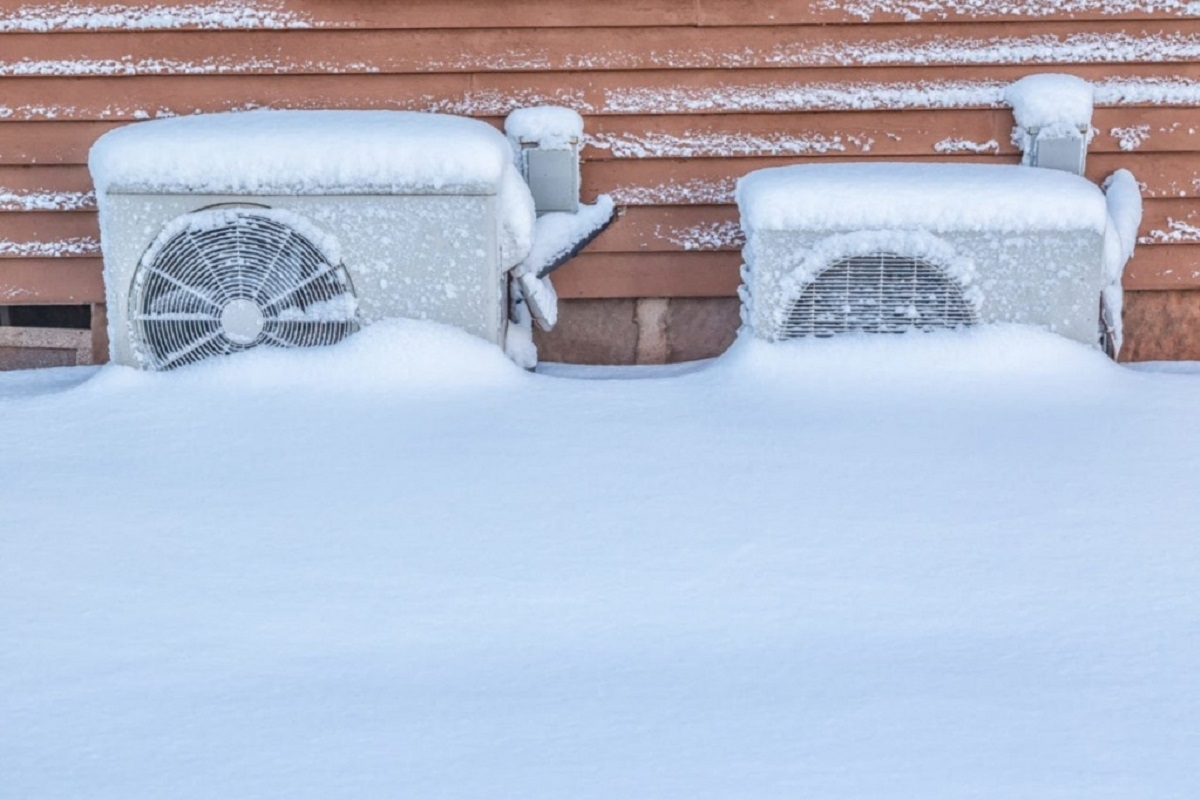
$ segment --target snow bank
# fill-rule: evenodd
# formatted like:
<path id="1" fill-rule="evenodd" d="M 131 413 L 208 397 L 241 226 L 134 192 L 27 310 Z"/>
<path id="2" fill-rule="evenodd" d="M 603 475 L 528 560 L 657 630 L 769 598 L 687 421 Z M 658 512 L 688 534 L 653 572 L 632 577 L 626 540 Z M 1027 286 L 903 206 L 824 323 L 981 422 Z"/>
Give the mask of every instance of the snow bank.
<path id="1" fill-rule="evenodd" d="M 526 375 L 468 336 L 416 324 L 374 327 L 327 351 L 258 352 L 160 375 L 110 368 L 76 391 L 63 386 L 97 373 L 91 368 L 0 375 L 3 535 L 0 539 L 0 796 L 25 800 L 154 800 L 386 798 L 600 800 L 619 798 L 894 800 L 1053 798 L 1193 798 L 1200 719 L 1198 495 L 1200 376 L 1129 372 L 1088 348 L 1022 328 L 749 347 L 705 369 L 666 380 L 568 380 Z"/>
<path id="2" fill-rule="evenodd" d="M 391 319 L 374 323 L 335 345 L 310 348 L 288 348 L 258 347 L 239 354 L 210 359 L 162 373 L 110 365 L 101 369 L 95 378 L 77 389 L 81 393 L 103 395 L 134 390 L 139 392 L 222 389 L 279 394 L 295 390 L 335 393 L 426 393 L 511 385 L 525 374 L 494 345 L 451 326 L 426 321 Z"/>
<path id="3" fill-rule="evenodd" d="M 360 194 L 416 191 L 436 193 L 498 193 L 511 161 L 506 138 L 486 123 L 455 116 L 409 112 L 371 111 L 278 111 L 269 110 L 171 118 L 127 125 L 102 136 L 93 147 L 88 163 L 99 192 L 163 192 L 281 194 Z"/>
<path id="4" fill-rule="evenodd" d="M 1031 380 L 1044 386 L 1109 382 L 1118 378 L 1121 368 L 1096 349 L 1031 326 L 1011 324 L 992 324 L 972 328 L 909 333 L 891 336 L 845 336 L 822 339 L 801 338 L 770 343 L 744 332 L 712 369 L 725 378 L 779 386 L 822 385 L 840 392 L 845 391 L 895 392 L 919 394 L 943 391 L 972 391 L 987 386 L 995 392 L 1008 377 L 1017 378 L 1028 387 Z"/>
<path id="5" fill-rule="evenodd" d="M 748 230 L 786 230 L 795 228 L 884 229 L 922 228 L 934 231 L 957 230 L 1105 230 L 1108 217 L 1104 196 L 1096 186 L 1082 177 L 1058 171 L 1028 169 L 1007 165 L 882 163 L 878 164 L 812 164 L 766 169 L 751 173 L 739 180 L 736 195 L 743 223 Z"/>

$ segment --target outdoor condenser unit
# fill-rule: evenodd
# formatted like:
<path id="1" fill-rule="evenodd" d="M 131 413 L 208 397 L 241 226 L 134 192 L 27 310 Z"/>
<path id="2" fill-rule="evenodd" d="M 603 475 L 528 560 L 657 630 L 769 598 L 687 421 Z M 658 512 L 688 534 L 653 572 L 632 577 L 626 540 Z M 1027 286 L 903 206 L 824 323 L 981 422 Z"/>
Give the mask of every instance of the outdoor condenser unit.
<path id="1" fill-rule="evenodd" d="M 1112 233 L 1104 192 L 1083 177 L 1061 171 L 1009 165 L 883 163 L 808 165 L 762 170 L 743 178 L 738 187 L 738 203 L 747 237 L 743 293 L 745 321 L 758 337 L 770 340 L 965 327 L 987 322 L 1031 323 L 1085 343 L 1096 344 L 1101 293 L 1112 282 L 1109 251 Z"/>
<path id="2" fill-rule="evenodd" d="M 502 346 L 510 332 L 510 292 L 519 292 L 510 274 L 531 251 L 535 226 L 534 199 L 516 167 L 508 139 L 486 123 L 458 117 L 404 112 L 260 112 L 176 118 L 126 126 L 101 138 L 89 159 L 99 198 L 112 357 L 115 362 L 162 370 L 261 345 L 288 347 L 334 343 L 363 325 L 389 316 L 449 323 Z"/>

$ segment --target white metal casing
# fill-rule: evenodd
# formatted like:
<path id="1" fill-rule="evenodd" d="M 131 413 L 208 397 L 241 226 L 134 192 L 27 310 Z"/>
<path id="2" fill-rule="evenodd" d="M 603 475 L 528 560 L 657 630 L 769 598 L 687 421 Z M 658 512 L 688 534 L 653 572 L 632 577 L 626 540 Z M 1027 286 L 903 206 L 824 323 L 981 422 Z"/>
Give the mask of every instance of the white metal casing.
<path id="1" fill-rule="evenodd" d="M 111 357 L 115 363 L 139 366 L 128 310 L 131 286 L 143 255 L 165 227 L 183 215 L 218 206 L 266 207 L 294 213 L 337 239 L 358 300 L 360 322 L 367 323 L 389 317 L 424 319 L 453 325 L 502 346 L 507 324 L 507 275 L 500 260 L 494 195 L 474 194 L 257 196 L 127 193 L 109 192 L 101 209 Z"/>
<path id="2" fill-rule="evenodd" d="M 1103 268 L 1104 237 L 1093 232 L 1031 231 L 1018 236 L 967 231 L 930 234 L 925 237 L 880 235 L 877 246 L 868 246 L 871 234 L 895 232 L 798 230 L 748 232 L 748 249 L 753 250 L 753 268 L 744 271 L 750 301 L 748 321 L 758 337 L 773 340 L 779 338 L 779 309 L 789 307 L 805 284 L 789 281 L 804 254 L 821 251 L 830 254 L 824 260 L 831 266 L 838 258 L 874 252 L 893 252 L 897 255 L 918 257 L 940 267 L 948 260 L 962 260 L 973 274 L 970 285 L 977 290 L 979 321 L 1033 324 L 1087 344 L 1097 343 L 1099 298 L 1106 281 Z M 855 234 L 862 235 L 863 246 L 854 246 Z M 907 241 L 917 245 L 911 249 L 895 245 Z M 941 257 L 929 254 L 931 250 L 946 254 Z"/>
<path id="3" fill-rule="evenodd" d="M 776 168 L 752 173 L 740 183 L 738 197 L 746 238 L 743 297 L 745 320 L 759 339 L 786 339 L 785 319 L 804 289 L 842 259 L 888 253 L 930 264 L 958 283 L 977 310 L 979 323 L 1006 322 L 1033 324 L 1090 345 L 1097 345 L 1100 295 L 1111 279 L 1106 270 L 1107 215 L 1102 192 L 1083 178 L 1060 172 L 1014 166 L 966 165 L 847 164 Z"/>

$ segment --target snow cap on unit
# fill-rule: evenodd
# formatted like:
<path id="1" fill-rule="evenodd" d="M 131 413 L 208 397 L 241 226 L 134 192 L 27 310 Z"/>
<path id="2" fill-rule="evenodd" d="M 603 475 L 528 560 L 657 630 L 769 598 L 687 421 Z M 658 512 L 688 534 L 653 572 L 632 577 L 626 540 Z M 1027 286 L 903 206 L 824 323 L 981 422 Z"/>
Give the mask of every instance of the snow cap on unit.
<path id="1" fill-rule="evenodd" d="M 1108 215 L 1104 196 L 1098 187 L 1080 176 L 1053 170 L 1036 170 L 1010 165 L 879 163 L 801 165 L 766 169 L 751 173 L 739 180 L 736 194 L 743 225 L 748 231 L 826 228 L 832 230 L 888 229 L 963 230 L 1105 230 Z"/>
<path id="2" fill-rule="evenodd" d="M 93 147 L 88 161 L 98 192 L 174 191 L 219 194 L 304 194 L 421 191 L 439 193 L 498 193 L 512 160 L 506 138 L 487 123 L 456 116 L 400 111 L 260 111 L 196 115 L 131 124 L 102 136 Z"/>
<path id="3" fill-rule="evenodd" d="M 89 163 L 103 220 L 106 194 L 161 193 L 229 195 L 414 194 L 495 194 L 497 199 L 502 267 L 509 268 L 524 260 L 533 244 L 535 213 L 530 191 L 514 166 L 507 138 L 487 123 L 463 117 L 419 112 L 383 111 L 261 111 L 196 115 L 131 124 L 103 135 L 90 150 Z"/>
<path id="4" fill-rule="evenodd" d="M 1004 100 L 1012 107 L 1015 120 L 1018 126 L 1025 129 L 1038 129 L 1060 125 L 1066 125 L 1085 130 L 1090 127 L 1093 109 L 1094 90 L 1092 84 L 1078 77 L 1067 74 L 1046 73 L 1027 76 L 1009 85 L 1004 91 Z"/>
<path id="5" fill-rule="evenodd" d="M 518 109 L 510 113 L 503 124 L 507 135 L 518 147 L 523 143 L 535 143 L 544 148 L 553 149 L 576 149 L 583 138 L 584 124 L 582 117 L 574 110 L 558 106 L 539 106 Z"/>

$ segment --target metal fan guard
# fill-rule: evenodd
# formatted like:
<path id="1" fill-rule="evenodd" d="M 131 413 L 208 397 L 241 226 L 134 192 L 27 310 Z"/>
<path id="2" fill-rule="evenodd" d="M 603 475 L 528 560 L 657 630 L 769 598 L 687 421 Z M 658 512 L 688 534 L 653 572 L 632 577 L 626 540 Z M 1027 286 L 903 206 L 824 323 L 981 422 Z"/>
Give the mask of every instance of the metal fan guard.
<path id="1" fill-rule="evenodd" d="M 186 223 L 162 245 L 147 252 L 135 275 L 130 300 L 130 318 L 136 355 L 146 368 L 167 370 L 216 356 L 240 352 L 257 346 L 304 347 L 334 344 L 358 329 L 354 289 L 345 268 L 332 262 L 312 240 L 276 212 L 223 208 L 196 212 L 185 217 Z"/>
<path id="2" fill-rule="evenodd" d="M 978 316 L 974 306 L 965 298 L 961 287 L 938 266 L 922 259 L 891 253 L 875 253 L 840 259 L 823 270 L 807 284 L 790 306 L 777 338 L 826 337 L 849 333 L 901 333 L 912 330 L 951 329 L 978 324 Z"/>

